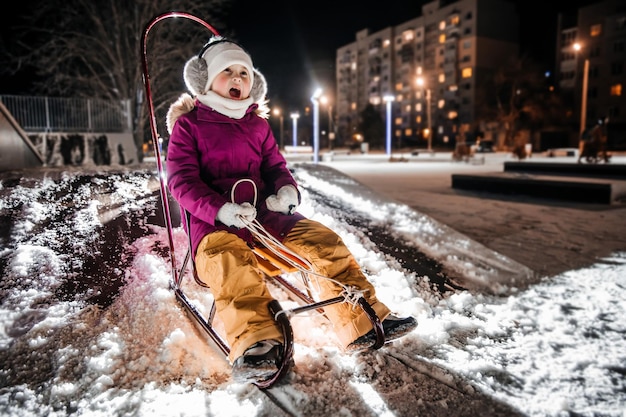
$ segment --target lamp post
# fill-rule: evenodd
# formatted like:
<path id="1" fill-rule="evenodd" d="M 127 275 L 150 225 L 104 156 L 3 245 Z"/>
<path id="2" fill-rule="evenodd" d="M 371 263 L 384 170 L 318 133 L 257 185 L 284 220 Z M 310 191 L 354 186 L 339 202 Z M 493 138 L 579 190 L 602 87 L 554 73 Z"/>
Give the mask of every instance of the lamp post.
<path id="1" fill-rule="evenodd" d="M 427 129 L 428 151 L 432 153 L 432 137 L 431 114 L 431 91 L 429 88 L 425 88 L 426 97 L 427 115 Z M 425 85 L 425 80 L 420 76 L 417 80 L 417 84 L 424 89 Z"/>
<path id="2" fill-rule="evenodd" d="M 582 94 L 581 103 L 580 126 L 580 137 L 581 139 L 586 127 L 587 97 L 588 84 L 589 66 L 589 59 L 586 58 L 584 61 L 583 74 Z M 578 54 L 582 48 L 582 46 L 580 43 L 576 43 L 572 46 L 576 52 L 578 57 Z"/>
<path id="3" fill-rule="evenodd" d="M 395 98 L 393 95 L 385 95 L 383 98 L 386 104 L 386 152 L 387 156 L 391 157 L 391 105 Z"/>
<path id="4" fill-rule="evenodd" d="M 299 113 L 297 112 L 292 112 L 291 115 L 293 131 L 292 138 L 292 143 L 293 147 L 297 147 L 297 122 L 299 117 Z"/>
<path id="5" fill-rule="evenodd" d="M 333 142 L 335 139 L 335 134 L 333 126 L 332 111 L 332 104 L 330 104 L 330 98 L 329 100 L 327 96 L 323 96 L 319 99 L 322 104 L 327 105 L 328 115 L 328 134 L 329 146 L 329 150 L 333 150 Z"/>
<path id="6" fill-rule="evenodd" d="M 280 149 L 284 148 L 283 134 L 283 130 L 284 120 L 283 115 L 280 109 L 278 108 L 274 108 L 272 113 L 276 116 L 279 116 L 280 125 L 279 134 Z"/>
<path id="7" fill-rule="evenodd" d="M 313 105 L 313 138 L 314 150 L 313 161 L 316 165 L 319 161 L 319 100 L 321 96 L 322 92 L 322 88 L 317 88 L 311 98 Z"/>

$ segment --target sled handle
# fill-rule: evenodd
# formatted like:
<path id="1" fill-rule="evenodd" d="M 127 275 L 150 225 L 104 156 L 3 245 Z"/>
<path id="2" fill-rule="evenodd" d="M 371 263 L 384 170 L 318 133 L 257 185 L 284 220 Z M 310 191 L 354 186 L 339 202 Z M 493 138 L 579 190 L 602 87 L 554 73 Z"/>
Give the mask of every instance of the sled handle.
<path id="1" fill-rule="evenodd" d="M 173 231 L 164 173 L 161 158 L 161 153 L 159 143 L 159 137 L 155 112 L 150 84 L 150 78 L 148 69 L 147 54 L 147 39 L 149 31 L 160 21 L 170 18 L 185 18 L 197 22 L 209 30 L 216 36 L 220 36 L 217 30 L 212 26 L 196 16 L 182 12 L 167 12 L 153 18 L 146 26 L 143 32 L 141 45 L 141 49 L 143 76 L 143 80 L 146 96 L 148 106 L 152 141 L 156 159 L 160 186 L 160 192 L 162 203 L 162 209 L 168 234 L 168 238 L 170 259 L 172 266 L 172 274 L 174 283 L 178 287 L 181 279 L 176 267 L 176 263 L 174 247 Z"/>

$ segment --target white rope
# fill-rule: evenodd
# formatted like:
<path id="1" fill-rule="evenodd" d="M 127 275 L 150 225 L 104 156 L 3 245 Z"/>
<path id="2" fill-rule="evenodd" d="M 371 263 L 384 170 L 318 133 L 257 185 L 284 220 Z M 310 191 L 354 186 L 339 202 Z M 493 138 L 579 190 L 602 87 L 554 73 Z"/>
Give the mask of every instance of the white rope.
<path id="1" fill-rule="evenodd" d="M 342 291 L 340 295 L 344 297 L 345 302 L 351 304 L 354 308 L 358 302 L 358 298 L 363 297 L 363 291 L 357 290 L 315 271 L 311 262 L 289 249 L 267 231 L 260 223 L 257 219 L 249 221 L 239 214 L 240 220 L 256 239 L 265 247 L 282 260 L 307 276 L 312 276 L 330 281 L 341 287 Z M 237 186 L 243 182 L 250 182 L 254 190 L 254 199 L 253 204 L 256 208 L 257 196 L 258 193 L 255 182 L 250 179 L 239 179 L 233 186 L 231 193 L 231 201 L 235 203 L 235 190 Z M 316 288 L 314 289 L 318 294 L 321 292 L 319 280 L 316 280 Z M 305 281 L 305 286 L 309 286 Z"/>
<path id="2" fill-rule="evenodd" d="M 235 193 L 236 187 L 240 184 L 244 182 L 250 182 L 252 185 L 254 192 L 254 198 L 252 204 L 252 205 L 256 207 L 257 199 L 257 190 L 256 185 L 253 180 L 248 178 L 244 178 L 237 181 L 236 181 L 231 190 L 231 201 L 232 203 L 236 203 L 235 198 Z"/>

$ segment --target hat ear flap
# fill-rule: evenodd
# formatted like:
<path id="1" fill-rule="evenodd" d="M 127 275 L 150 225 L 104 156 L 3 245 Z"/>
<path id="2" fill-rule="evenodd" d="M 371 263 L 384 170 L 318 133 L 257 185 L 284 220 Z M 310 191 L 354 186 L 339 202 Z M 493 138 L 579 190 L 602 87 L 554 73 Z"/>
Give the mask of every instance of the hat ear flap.
<path id="1" fill-rule="evenodd" d="M 207 86 L 208 74 L 208 69 L 207 62 L 202 58 L 194 56 L 185 64 L 183 77 L 189 91 L 195 96 L 206 93 L 206 90 L 211 86 Z"/>
<path id="2" fill-rule="evenodd" d="M 254 69 L 254 82 L 251 88 L 250 97 L 257 103 L 262 101 L 265 99 L 267 92 L 267 84 L 265 79 L 263 75 L 256 69 Z"/>

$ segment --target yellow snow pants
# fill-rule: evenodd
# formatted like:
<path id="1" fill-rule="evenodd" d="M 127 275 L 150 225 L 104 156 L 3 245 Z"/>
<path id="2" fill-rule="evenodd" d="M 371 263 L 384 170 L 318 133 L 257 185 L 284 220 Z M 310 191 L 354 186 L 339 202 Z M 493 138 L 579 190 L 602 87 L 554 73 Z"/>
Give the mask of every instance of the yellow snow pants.
<path id="1" fill-rule="evenodd" d="M 250 346 L 259 341 L 267 339 L 284 340 L 280 329 L 269 313 L 268 303 L 274 299 L 267 288 L 263 274 L 258 268 L 256 257 L 245 241 L 234 234 L 224 231 L 218 231 L 205 236 L 198 246 L 195 261 L 199 279 L 210 287 L 215 300 L 217 313 L 224 325 L 227 342 L 231 348 L 230 356 L 231 363 Z M 351 253 L 337 234 L 320 223 L 309 219 L 303 219 L 296 224 L 283 241 L 284 245 L 310 262 L 317 273 L 343 284 L 351 286 L 361 291 L 380 319 L 384 320 L 391 311 L 376 299 L 374 288 L 362 272 Z M 354 340 L 372 329 L 370 320 L 360 307 L 354 307 L 346 302 L 325 306 L 324 311 L 331 322 L 338 338 L 344 348 Z M 331 280 L 319 279 L 320 299 L 333 298 L 341 293 L 342 287 Z"/>

